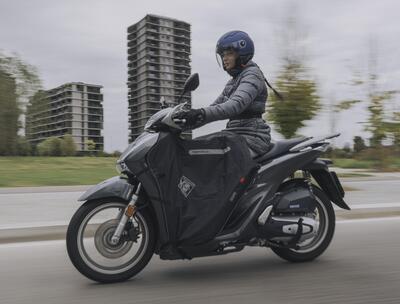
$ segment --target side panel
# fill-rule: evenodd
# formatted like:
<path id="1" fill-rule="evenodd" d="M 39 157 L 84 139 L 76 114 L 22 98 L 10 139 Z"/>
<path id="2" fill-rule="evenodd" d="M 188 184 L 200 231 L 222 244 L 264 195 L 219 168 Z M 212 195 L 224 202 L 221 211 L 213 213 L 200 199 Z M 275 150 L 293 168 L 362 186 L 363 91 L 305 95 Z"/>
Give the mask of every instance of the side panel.
<path id="1" fill-rule="evenodd" d="M 307 151 L 287 154 L 275 159 L 264 165 L 259 169 L 257 183 L 263 182 L 264 183 L 274 184 L 275 188 L 275 192 L 281 183 L 288 177 L 296 171 L 302 169 L 305 165 L 314 161 L 321 153 L 321 151 L 315 150 L 311 150 Z"/>
<path id="2" fill-rule="evenodd" d="M 254 236 L 256 230 L 255 226 L 257 221 L 255 220 L 267 206 L 273 203 L 273 200 L 275 191 L 272 191 L 273 186 L 270 184 L 259 184 L 255 185 L 250 189 L 242 196 L 238 202 L 239 205 L 246 201 L 251 201 L 251 210 L 248 215 L 243 217 L 243 218 L 232 230 L 226 231 L 221 232 L 219 236 L 217 236 L 215 240 L 217 243 L 224 242 L 237 241 L 238 238 L 245 239 Z"/>
<path id="3" fill-rule="evenodd" d="M 306 164 L 311 162 L 316 159 L 321 152 L 317 150 L 311 150 L 309 151 L 288 154 L 272 160 L 259 169 L 254 183 L 250 186 L 248 191 L 239 199 L 238 204 L 239 205 L 243 202 L 249 200 L 253 201 L 253 207 L 249 215 L 232 231 L 225 231 L 215 239 L 218 241 L 228 241 L 237 239 L 239 237 L 244 238 L 252 236 L 257 232 L 257 222 L 255 219 L 264 211 L 266 207 L 274 202 L 275 195 L 279 187 L 286 178 Z"/>
<path id="4" fill-rule="evenodd" d="M 119 176 L 115 176 L 100 183 L 88 189 L 77 201 L 83 201 L 95 199 L 113 197 L 118 197 L 128 202 L 131 198 L 133 193 L 134 187 L 133 185 L 129 184 L 127 180 L 122 178 Z"/>

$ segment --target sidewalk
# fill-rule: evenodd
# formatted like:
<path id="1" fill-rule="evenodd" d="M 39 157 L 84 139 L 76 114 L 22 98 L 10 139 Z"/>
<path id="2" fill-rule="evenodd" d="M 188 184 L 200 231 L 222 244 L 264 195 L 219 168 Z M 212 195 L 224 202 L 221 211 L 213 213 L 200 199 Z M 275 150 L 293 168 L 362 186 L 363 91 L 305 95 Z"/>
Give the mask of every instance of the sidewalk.
<path id="1" fill-rule="evenodd" d="M 0 244 L 8 243 L 34 241 L 64 239 L 69 221 L 72 216 L 82 203 L 76 201 L 79 197 L 89 186 L 59 186 L 55 187 L 0 188 Z M 346 192 L 345 201 L 352 207 L 351 211 L 344 210 L 335 207 L 337 220 L 358 219 L 377 217 L 387 217 L 400 216 L 400 173 L 369 172 L 364 170 L 354 170 L 331 168 L 333 172 L 350 174 L 361 173 L 371 175 L 363 177 L 340 178 L 344 186 L 353 190 Z"/>

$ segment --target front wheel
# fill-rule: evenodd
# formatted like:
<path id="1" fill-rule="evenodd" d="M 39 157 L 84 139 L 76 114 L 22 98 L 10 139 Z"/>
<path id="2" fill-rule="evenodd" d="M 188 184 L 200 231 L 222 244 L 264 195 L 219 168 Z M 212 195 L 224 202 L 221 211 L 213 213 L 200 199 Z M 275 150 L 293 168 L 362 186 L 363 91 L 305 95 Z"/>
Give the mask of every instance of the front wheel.
<path id="1" fill-rule="evenodd" d="M 292 262 L 304 262 L 313 260 L 319 256 L 327 249 L 333 237 L 335 229 L 335 212 L 329 199 L 322 190 L 314 186 L 313 190 L 316 200 L 315 220 L 318 220 L 318 229 L 315 236 L 313 238 L 298 244 L 299 248 L 295 249 L 272 247 L 272 251 L 285 260 Z"/>
<path id="2" fill-rule="evenodd" d="M 123 281 L 128 279 L 140 272 L 147 264 L 153 255 L 156 241 L 156 234 L 152 218 L 146 209 L 137 210 L 135 214 L 127 223 L 118 244 L 112 244 L 111 239 L 127 204 L 116 200 L 93 200 L 87 202 L 80 207 L 71 219 L 67 232 L 66 242 L 68 254 L 73 264 L 80 273 L 92 280 L 104 283 L 110 283 Z"/>

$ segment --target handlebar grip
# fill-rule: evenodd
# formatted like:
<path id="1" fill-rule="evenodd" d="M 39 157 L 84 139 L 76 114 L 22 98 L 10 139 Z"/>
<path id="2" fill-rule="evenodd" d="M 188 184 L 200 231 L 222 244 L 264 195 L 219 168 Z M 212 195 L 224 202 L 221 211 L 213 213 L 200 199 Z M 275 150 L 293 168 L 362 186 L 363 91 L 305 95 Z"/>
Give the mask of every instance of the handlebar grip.
<path id="1" fill-rule="evenodd" d="M 186 123 L 186 119 L 180 119 L 176 118 L 172 120 L 177 124 L 185 124 Z"/>

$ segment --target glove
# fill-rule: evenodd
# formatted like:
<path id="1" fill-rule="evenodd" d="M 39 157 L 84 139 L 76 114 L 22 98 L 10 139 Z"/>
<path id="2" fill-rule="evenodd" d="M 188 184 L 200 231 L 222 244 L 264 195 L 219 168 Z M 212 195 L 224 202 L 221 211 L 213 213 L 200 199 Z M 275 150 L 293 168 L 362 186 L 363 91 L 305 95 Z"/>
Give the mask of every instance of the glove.
<path id="1" fill-rule="evenodd" d="M 190 109 L 189 111 L 183 112 L 179 114 L 177 118 L 186 120 L 186 126 L 191 127 L 199 126 L 204 121 L 205 117 L 205 113 L 204 109 Z"/>

